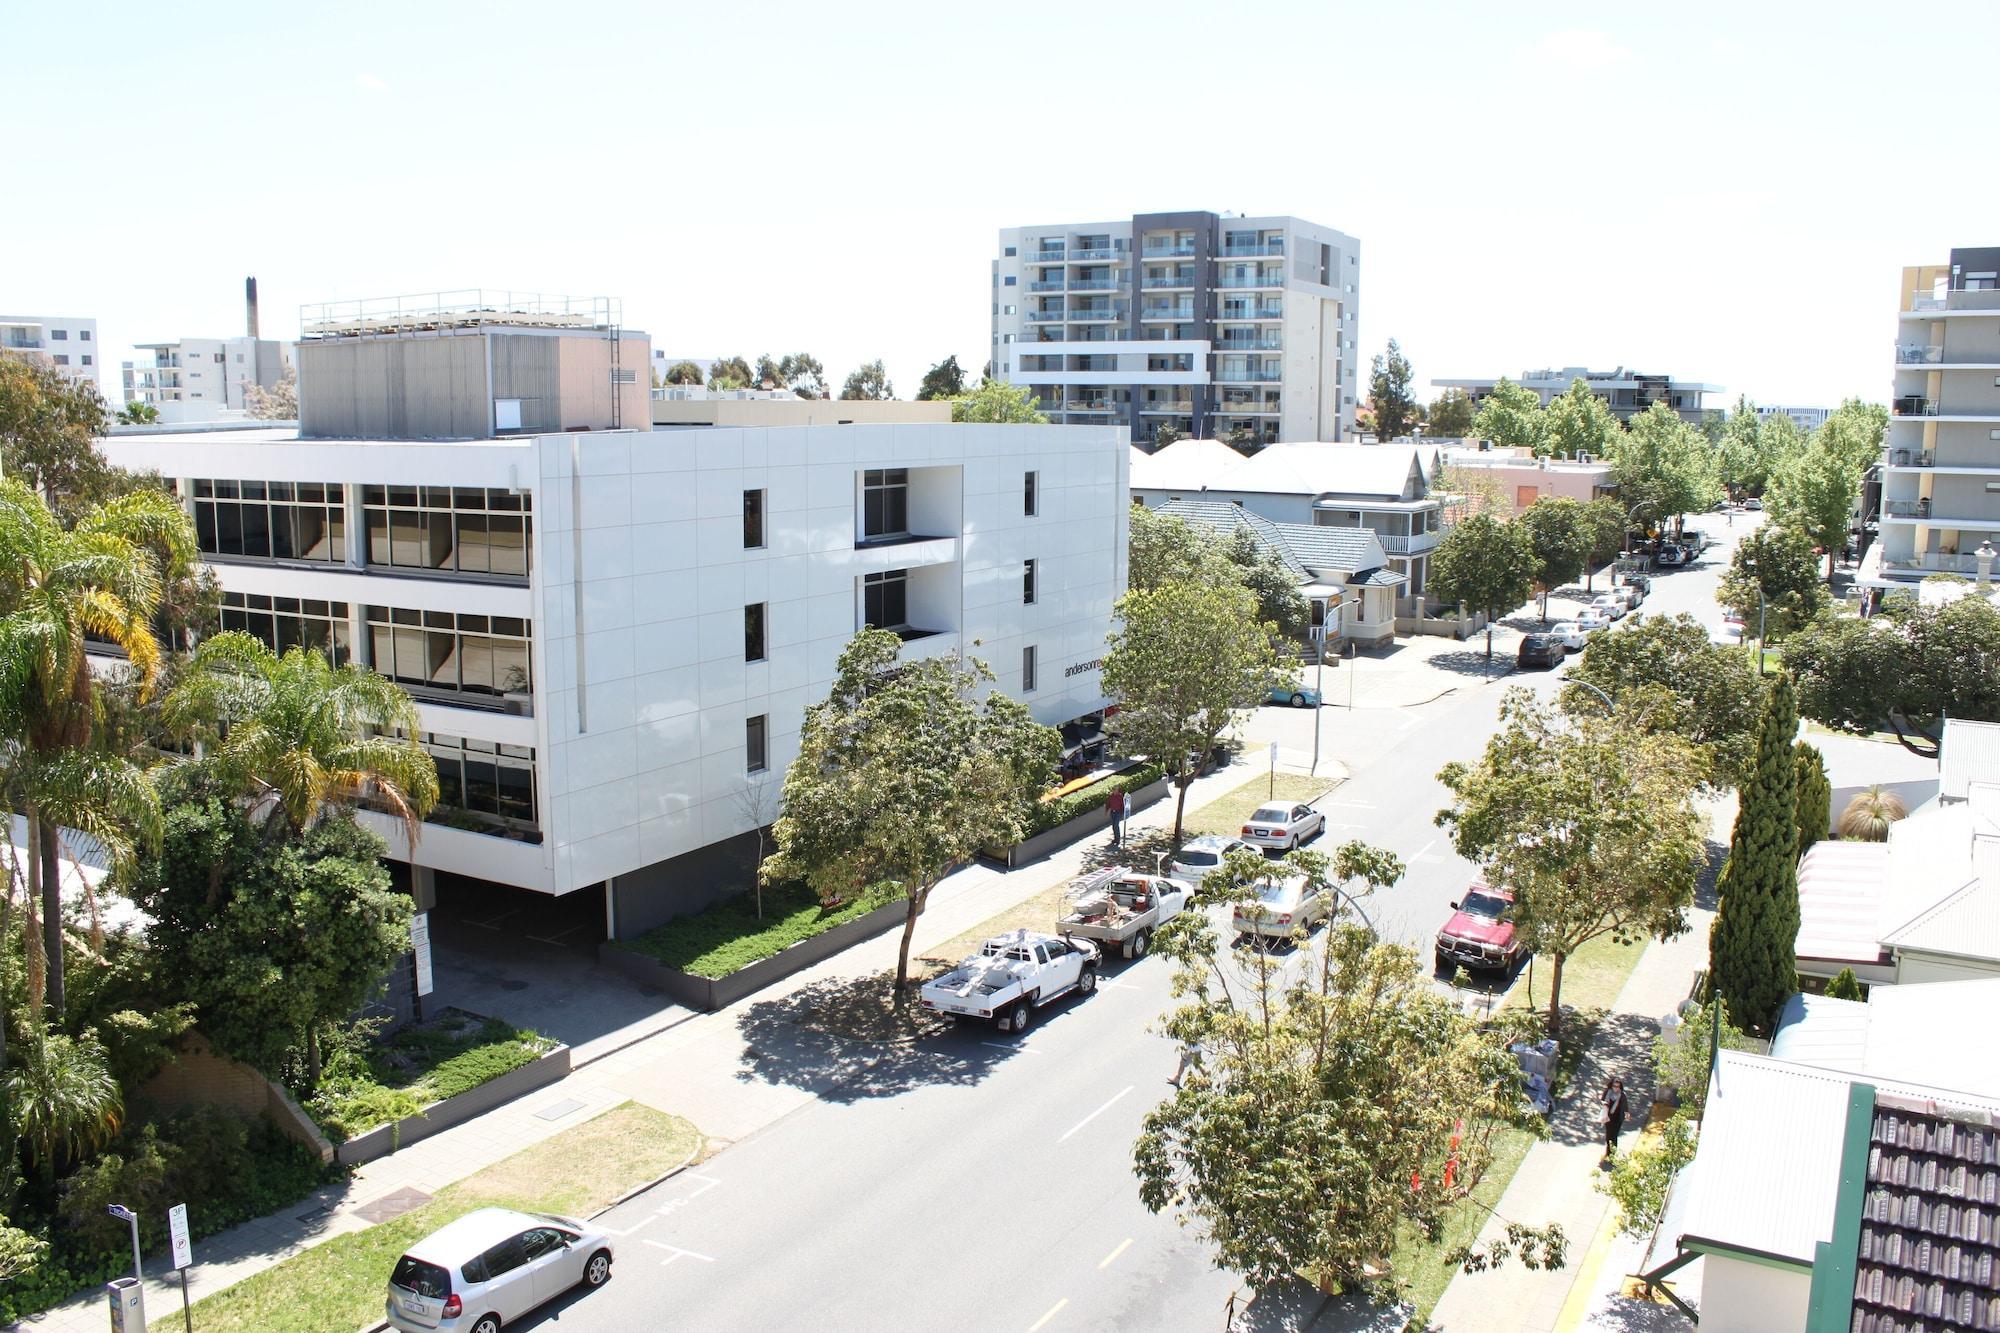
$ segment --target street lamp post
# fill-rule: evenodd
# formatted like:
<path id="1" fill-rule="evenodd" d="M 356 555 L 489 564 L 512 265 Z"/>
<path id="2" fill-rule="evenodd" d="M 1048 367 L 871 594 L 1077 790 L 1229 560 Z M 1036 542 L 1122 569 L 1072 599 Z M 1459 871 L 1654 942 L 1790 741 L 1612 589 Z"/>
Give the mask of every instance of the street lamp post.
<path id="1" fill-rule="evenodd" d="M 1587 682 L 1571 678 L 1566 683 L 1571 686 L 1587 690 L 1599 698 L 1605 705 L 1609 713 L 1615 716 L 1616 708 L 1614 701 L 1604 690 Z"/>

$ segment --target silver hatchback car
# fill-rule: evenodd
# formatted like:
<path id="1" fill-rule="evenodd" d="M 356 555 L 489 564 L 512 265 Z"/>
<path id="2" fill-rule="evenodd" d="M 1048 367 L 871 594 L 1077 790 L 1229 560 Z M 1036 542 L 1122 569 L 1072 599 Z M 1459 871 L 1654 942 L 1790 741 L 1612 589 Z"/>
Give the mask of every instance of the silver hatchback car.
<path id="1" fill-rule="evenodd" d="M 487 1207 L 457 1219 L 417 1243 L 400 1258 L 387 1284 L 386 1321 L 391 1328 L 407 1333 L 495 1333 L 542 1304 L 580 1285 L 599 1287 L 609 1278 L 613 1252 L 607 1236 L 572 1218 Z"/>

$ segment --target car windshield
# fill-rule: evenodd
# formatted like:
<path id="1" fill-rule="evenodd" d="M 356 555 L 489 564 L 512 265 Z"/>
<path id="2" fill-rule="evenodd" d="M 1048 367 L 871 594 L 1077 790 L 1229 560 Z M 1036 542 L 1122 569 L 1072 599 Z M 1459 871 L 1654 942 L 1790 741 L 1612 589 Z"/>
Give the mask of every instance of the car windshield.
<path id="1" fill-rule="evenodd" d="M 1551 637 L 1546 635 L 1530 635 L 1524 641 L 1526 647 L 1536 649 L 1549 647 L 1552 641 Z"/>
<path id="2" fill-rule="evenodd" d="M 1287 807 L 1269 806 L 1258 808 L 1251 817 L 1251 823 L 1287 823 L 1290 816 Z"/>
<path id="3" fill-rule="evenodd" d="M 1505 913 L 1509 906 L 1504 900 L 1492 895 L 1477 892 L 1469 894 L 1462 902 L 1461 910 L 1470 915 L 1498 919 Z"/>
<path id="4" fill-rule="evenodd" d="M 1205 851 L 1188 851 L 1183 853 L 1179 859 L 1182 864 L 1192 867 L 1208 867 L 1218 865 L 1219 857 L 1217 853 Z"/>
<path id="5" fill-rule="evenodd" d="M 400 1259 L 390 1279 L 392 1285 L 426 1298 L 442 1300 L 451 1295 L 449 1273 L 441 1266 L 406 1255 Z"/>

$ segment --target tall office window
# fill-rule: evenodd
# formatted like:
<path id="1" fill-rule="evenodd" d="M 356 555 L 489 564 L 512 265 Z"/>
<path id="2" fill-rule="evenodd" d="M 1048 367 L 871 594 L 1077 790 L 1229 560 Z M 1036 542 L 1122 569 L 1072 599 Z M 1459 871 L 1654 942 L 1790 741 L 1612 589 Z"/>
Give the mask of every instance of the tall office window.
<path id="1" fill-rule="evenodd" d="M 764 521 L 765 491 L 761 489 L 744 490 L 743 549 L 760 549 L 765 546 Z"/>
<path id="2" fill-rule="evenodd" d="M 746 772 L 754 774 L 766 771 L 768 767 L 767 732 L 768 715 L 757 715 L 746 719 Z"/>
<path id="3" fill-rule="evenodd" d="M 1024 475 L 1024 516 L 1037 516 L 1039 507 L 1039 490 L 1038 481 L 1039 475 L 1037 471 L 1026 471 Z"/>
<path id="4" fill-rule="evenodd" d="M 745 661 L 758 662 L 766 660 L 765 623 L 766 603 L 745 605 L 744 611 Z"/>
<path id="5" fill-rule="evenodd" d="M 341 483 L 271 482 L 197 478 L 193 483 L 195 515 L 199 548 L 204 554 L 230 557 L 341 563 L 346 560 L 345 519 L 345 489 Z"/>
<path id="6" fill-rule="evenodd" d="M 869 469 L 864 471 L 863 520 L 863 539 L 904 536 L 908 534 L 908 470 L 903 468 L 888 469 Z"/>
<path id="7" fill-rule="evenodd" d="M 1038 681 L 1038 651 L 1036 646 L 1030 645 L 1022 649 L 1022 689 L 1024 693 L 1035 692 Z"/>
<path id="8" fill-rule="evenodd" d="M 864 576 L 864 625 L 880 629 L 894 629 L 908 624 L 907 601 L 907 570 L 894 570 Z"/>
<path id="9" fill-rule="evenodd" d="M 1022 599 L 1024 604 L 1034 604 L 1037 600 L 1037 562 L 1032 559 L 1023 561 L 1023 592 Z"/>

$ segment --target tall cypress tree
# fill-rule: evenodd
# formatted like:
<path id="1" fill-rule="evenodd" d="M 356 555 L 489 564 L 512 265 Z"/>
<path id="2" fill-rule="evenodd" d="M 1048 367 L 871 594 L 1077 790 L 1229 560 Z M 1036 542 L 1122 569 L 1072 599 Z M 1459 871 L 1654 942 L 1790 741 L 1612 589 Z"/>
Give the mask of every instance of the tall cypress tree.
<path id="1" fill-rule="evenodd" d="M 1798 832 L 1797 853 L 1801 857 L 1817 842 L 1825 840 L 1831 835 L 1831 788 L 1821 751 L 1802 739 L 1794 747 L 1794 763 L 1796 778 L 1796 820 Z"/>
<path id="2" fill-rule="evenodd" d="M 1739 809 L 1720 885 L 1721 906 L 1711 931 L 1710 981 L 1748 1031 L 1761 1036 L 1770 1034 L 1780 1005 L 1796 990 L 1795 948 L 1800 916 L 1797 884 L 1798 826 L 1797 777 L 1793 747 L 1797 727 L 1796 696 L 1788 675 L 1781 675 L 1769 694 L 1760 734 L 1754 776 L 1739 791 Z"/>

